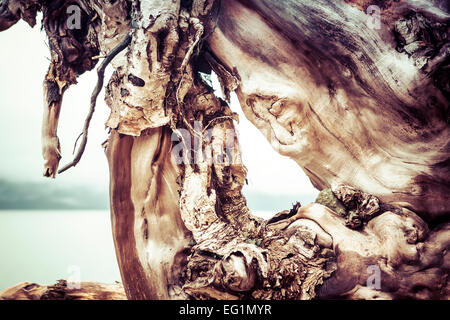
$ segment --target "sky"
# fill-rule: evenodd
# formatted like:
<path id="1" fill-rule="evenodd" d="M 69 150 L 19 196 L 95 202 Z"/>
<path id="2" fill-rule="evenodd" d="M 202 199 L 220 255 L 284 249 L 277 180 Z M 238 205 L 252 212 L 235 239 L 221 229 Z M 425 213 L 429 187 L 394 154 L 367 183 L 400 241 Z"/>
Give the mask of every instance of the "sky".
<path id="1" fill-rule="evenodd" d="M 108 190 L 108 165 L 101 145 L 108 137 L 104 124 L 110 112 L 104 101 L 104 90 L 99 96 L 95 113 L 90 127 L 88 144 L 83 157 L 77 167 L 57 176 L 56 180 L 42 178 L 43 164 L 40 138 L 43 103 L 42 83 L 49 64 L 50 55 L 45 34 L 40 28 L 40 17 L 38 17 L 38 24 L 32 29 L 25 22 L 21 21 L 6 31 L 0 33 L 0 155 L 0 179 L 28 182 L 37 182 L 54 187 L 70 185 L 89 189 Z M 249 185 L 244 188 L 247 195 L 260 195 L 251 201 L 254 205 L 265 194 L 272 197 L 283 197 L 287 199 L 313 199 L 318 192 L 297 164 L 291 160 L 276 153 L 260 132 L 247 120 L 242 112 L 236 97 L 233 96 L 231 106 L 232 110 L 240 115 L 239 131 L 244 163 L 249 170 L 248 177 Z M 63 165 L 71 160 L 74 142 L 81 132 L 84 120 L 88 112 L 90 97 L 97 80 L 96 72 L 90 72 L 79 77 L 77 85 L 73 85 L 65 94 L 61 112 L 58 133 L 60 139 L 63 157 L 60 164 Z M 106 84 L 111 72 L 109 68 L 105 78 Z"/>

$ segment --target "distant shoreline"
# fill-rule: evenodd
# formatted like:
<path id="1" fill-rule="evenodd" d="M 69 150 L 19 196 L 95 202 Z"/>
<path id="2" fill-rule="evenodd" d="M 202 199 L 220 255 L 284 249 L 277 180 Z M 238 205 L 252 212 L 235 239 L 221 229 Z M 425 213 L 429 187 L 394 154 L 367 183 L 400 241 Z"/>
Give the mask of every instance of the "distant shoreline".
<path id="1" fill-rule="evenodd" d="M 0 178 L 0 210 L 28 210 L 37 211 L 41 210 L 53 211 L 64 210 L 68 211 L 85 210 L 109 210 L 109 189 L 103 189 L 99 190 L 88 186 L 72 185 L 59 186 L 43 183 L 31 183 L 6 180 Z M 278 212 L 292 208 L 293 204 L 299 202 L 303 205 L 314 202 L 317 194 L 274 194 L 243 190 L 243 192 L 246 197 L 248 207 L 253 211 Z"/>

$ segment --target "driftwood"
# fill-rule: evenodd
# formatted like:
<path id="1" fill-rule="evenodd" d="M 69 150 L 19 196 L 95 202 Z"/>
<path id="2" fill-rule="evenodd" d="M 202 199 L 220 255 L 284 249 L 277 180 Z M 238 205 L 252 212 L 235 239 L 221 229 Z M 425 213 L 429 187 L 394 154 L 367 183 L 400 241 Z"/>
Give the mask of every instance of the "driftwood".
<path id="1" fill-rule="evenodd" d="M 129 299 L 287 299 L 344 298 L 349 299 L 448 298 L 450 227 L 448 222 L 450 182 L 449 75 L 449 11 L 445 1 L 376 1 L 376 8 L 368 1 L 214 0 L 172 1 L 17 1 L 1 1 L 0 30 L 5 30 L 21 18 L 33 25 L 36 12 L 41 10 L 53 57 L 44 87 L 46 97 L 43 130 L 45 175 L 55 177 L 60 158 L 56 130 L 63 91 L 76 82 L 76 77 L 92 68 L 130 35 L 132 41 L 111 63 L 115 70 L 106 90 L 106 101 L 112 112 L 106 124 L 112 132 L 105 146 L 110 169 L 111 210 L 116 251 L 125 291 Z M 246 116 L 259 128 L 279 153 L 293 158 L 322 192 L 316 204 L 294 206 L 266 222 L 251 215 L 241 191 L 247 176 L 233 122 L 238 119 L 226 105 L 232 91 L 236 93 Z M 66 8 L 75 3 L 81 10 L 81 30 L 68 30 Z M 213 71 L 219 76 L 224 98 L 217 97 L 204 77 Z"/>
<path id="2" fill-rule="evenodd" d="M 65 280 L 59 280 L 56 284 L 47 286 L 29 282 L 23 282 L 0 293 L 0 300 L 127 300 L 122 284 L 102 284 L 91 282 L 82 282 L 73 286 L 68 285 Z"/>

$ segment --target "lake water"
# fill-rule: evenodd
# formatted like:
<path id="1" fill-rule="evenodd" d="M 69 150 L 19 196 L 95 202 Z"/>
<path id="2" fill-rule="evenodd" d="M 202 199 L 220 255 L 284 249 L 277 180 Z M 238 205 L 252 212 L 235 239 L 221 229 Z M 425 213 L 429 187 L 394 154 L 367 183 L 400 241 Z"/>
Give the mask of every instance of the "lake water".
<path id="1" fill-rule="evenodd" d="M 82 281 L 93 281 L 107 283 L 113 283 L 120 280 L 120 275 L 116 259 L 112 236 L 109 211 L 18 211 L 0 211 L 0 291 L 22 282 L 27 281 L 43 284 L 53 284 L 59 279 L 78 278 Z M 270 213 L 258 212 L 257 216 L 270 217 Z"/>
<path id="2" fill-rule="evenodd" d="M 110 216 L 108 211 L 0 211 L 0 291 L 18 283 L 25 281 L 36 282 L 42 284 L 54 284 L 56 280 L 79 276 L 82 281 L 94 281 L 108 283 L 120 280 L 120 275 L 116 260 L 111 230 Z"/>

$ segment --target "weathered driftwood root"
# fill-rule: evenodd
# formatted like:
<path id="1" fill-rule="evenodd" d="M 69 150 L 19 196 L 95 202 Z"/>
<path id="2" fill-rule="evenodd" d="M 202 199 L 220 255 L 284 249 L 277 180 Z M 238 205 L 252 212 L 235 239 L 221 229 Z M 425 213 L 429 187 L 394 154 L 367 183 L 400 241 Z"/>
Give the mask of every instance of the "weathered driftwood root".
<path id="1" fill-rule="evenodd" d="M 203 162 L 196 165 L 196 171 L 188 165 L 181 176 L 170 151 L 170 136 L 159 130 L 149 131 L 139 138 L 121 137 L 115 132 L 108 145 L 112 183 L 111 187 L 114 231 L 119 260 L 128 297 L 132 299 L 176 298 L 225 299 L 253 298 L 258 299 L 306 299 L 315 297 L 315 290 L 335 269 L 331 238 L 310 223 L 290 221 L 287 225 L 276 219 L 268 223 L 251 215 L 241 194 L 242 182 L 234 179 L 245 179 L 245 174 L 238 175 L 243 166 L 237 166 L 231 170 L 227 179 L 214 182 L 211 177 L 221 175 L 231 168 L 224 166 L 222 172 L 219 165 L 211 171 Z M 220 202 L 220 210 L 216 210 L 216 202 Z M 182 193 L 179 201 L 177 189 Z M 177 180 L 181 182 L 182 186 L 177 185 Z M 214 188 L 213 183 L 220 184 Z"/>
<path id="2" fill-rule="evenodd" d="M 419 1 L 377 1 L 383 10 L 379 29 L 367 25 L 369 1 L 278 1 L 260 0 L 120 1 L 78 1 L 84 20 L 82 33 L 66 29 L 65 1 L 2 1 L 0 12 L 0 30 L 4 30 L 22 18 L 32 24 L 37 10 L 42 10 L 52 53 L 52 61 L 46 84 L 46 110 L 43 129 L 46 175 L 54 176 L 59 160 L 56 126 L 63 92 L 82 73 L 94 67 L 99 53 L 106 55 L 130 34 L 132 38 L 128 47 L 111 62 L 115 70 L 106 90 L 106 101 L 112 111 L 106 125 L 112 129 L 107 149 L 111 178 L 111 205 L 114 239 L 126 295 L 131 299 L 225 298 L 229 299 L 394 298 L 448 298 L 449 248 L 448 200 L 449 186 L 449 127 L 448 52 L 449 14 L 437 5 L 426 5 Z M 235 90 L 246 115 L 264 133 L 277 151 L 294 159 L 305 171 L 319 190 L 332 188 L 318 201 L 332 208 L 316 204 L 293 208 L 266 222 L 251 216 L 241 192 L 246 177 L 233 122 L 236 118 L 224 101 L 216 97 L 200 73 L 210 75 L 212 70 L 219 76 L 226 101 Z"/>
<path id="3" fill-rule="evenodd" d="M 66 280 L 59 280 L 56 284 L 47 286 L 29 282 L 25 282 L 0 292 L 0 300 L 127 300 L 122 284 L 103 284 L 91 282 L 82 282 L 75 286 L 68 286 Z"/>
<path id="4" fill-rule="evenodd" d="M 349 229 L 344 218 L 327 208 L 317 204 L 302 207 L 294 218 L 310 219 L 322 227 L 324 231 L 332 237 L 337 259 L 338 270 L 323 285 L 318 292 L 320 298 L 373 299 L 450 299 L 448 276 L 450 270 L 448 249 L 450 245 L 450 223 L 443 224 L 430 231 L 426 223 L 414 213 L 407 209 L 395 208 L 385 212 L 368 222 L 362 231 L 357 231 Z"/>
<path id="5" fill-rule="evenodd" d="M 48 37 L 51 54 L 51 63 L 44 81 L 44 114 L 42 126 L 42 152 L 44 159 L 44 176 L 54 178 L 58 171 L 59 162 L 61 158 L 60 146 L 57 134 L 58 121 L 64 93 L 72 84 L 76 84 L 76 78 L 83 73 L 92 69 L 98 61 L 91 59 L 99 53 L 98 39 L 95 35 L 98 27 L 99 19 L 92 20 L 86 23 L 92 15 L 93 9 L 85 11 L 80 9 L 80 19 L 85 23 L 80 25 L 83 29 L 79 30 L 69 29 L 67 23 L 67 7 L 72 4 L 59 0 L 47 4 L 43 6 L 41 1 L 35 1 L 33 16 L 38 8 L 43 11 L 43 25 Z M 24 1 L 11 1 L 19 3 L 27 3 Z M 88 130 L 85 128 L 86 135 Z"/>

